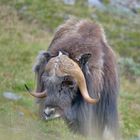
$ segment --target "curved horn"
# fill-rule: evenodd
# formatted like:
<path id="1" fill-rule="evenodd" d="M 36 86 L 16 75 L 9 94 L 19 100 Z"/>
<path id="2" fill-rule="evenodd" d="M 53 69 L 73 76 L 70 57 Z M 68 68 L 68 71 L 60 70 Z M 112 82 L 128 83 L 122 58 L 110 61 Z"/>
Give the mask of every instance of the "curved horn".
<path id="1" fill-rule="evenodd" d="M 62 55 L 64 57 L 60 57 L 63 59 L 61 59 L 60 68 L 61 71 L 71 76 L 77 81 L 78 85 L 79 88 L 83 97 L 88 103 L 95 104 L 99 101 L 100 97 L 99 93 L 98 95 L 99 96 L 98 99 L 91 98 L 89 95 L 87 88 L 86 81 L 84 75 L 82 71 L 78 65 L 78 64 L 73 61 L 73 60 L 66 56 Z"/>
<path id="2" fill-rule="evenodd" d="M 39 98 L 43 98 L 47 96 L 47 95 L 46 91 L 40 92 L 31 92 L 27 85 L 25 83 L 25 87 L 28 92 L 33 96 Z"/>

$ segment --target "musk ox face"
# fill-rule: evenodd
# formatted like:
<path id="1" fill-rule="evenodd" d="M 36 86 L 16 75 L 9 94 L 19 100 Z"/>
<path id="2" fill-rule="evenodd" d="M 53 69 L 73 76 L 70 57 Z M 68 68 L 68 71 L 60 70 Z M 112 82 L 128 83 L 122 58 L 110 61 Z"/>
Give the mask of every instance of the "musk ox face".
<path id="1" fill-rule="evenodd" d="M 77 87 L 76 81 L 72 77 L 65 73 L 62 73 L 62 72 L 59 67 L 60 63 L 59 57 L 63 54 L 60 52 L 59 56 L 53 57 L 55 56 L 51 56 L 48 52 L 41 52 L 37 58 L 37 62 L 34 68 L 35 72 L 37 76 L 37 87 L 36 92 L 38 93 L 33 93 L 32 95 L 38 98 L 42 97 L 44 101 L 43 118 L 48 119 L 46 120 L 62 116 L 64 116 L 64 113 L 69 107 L 70 106 L 73 99 L 74 98 L 78 88 Z M 37 96 L 39 95 L 40 97 Z"/>
<path id="2" fill-rule="evenodd" d="M 41 78 L 42 78 L 43 82 L 44 85 L 43 90 L 47 90 L 47 97 L 45 98 L 45 102 L 44 113 L 45 119 L 49 119 L 61 116 L 62 118 L 64 115 L 64 114 L 68 109 L 71 105 L 72 102 L 76 95 L 77 87 L 77 85 L 74 79 L 71 78 L 73 77 L 65 76 L 60 77 L 58 76 L 51 76 L 44 72 Z"/>
<path id="3" fill-rule="evenodd" d="M 66 55 L 61 52 L 59 52 L 58 56 L 53 57 L 47 52 L 41 52 L 37 58 L 37 62 L 34 68 L 35 72 L 37 76 L 37 87 L 36 92 L 30 92 L 33 96 L 39 98 L 37 99 L 43 98 L 44 106 L 44 117 L 47 119 L 54 118 L 62 116 L 68 111 L 72 104 L 75 98 L 78 96 L 77 93 L 80 93 L 83 99 L 89 103 L 95 104 L 100 99 L 94 99 L 89 96 L 87 88 L 86 82 L 83 71 L 81 70 L 82 66 L 86 63 L 90 55 L 88 54 L 83 55 L 79 61 L 80 62 L 80 66 Z"/>

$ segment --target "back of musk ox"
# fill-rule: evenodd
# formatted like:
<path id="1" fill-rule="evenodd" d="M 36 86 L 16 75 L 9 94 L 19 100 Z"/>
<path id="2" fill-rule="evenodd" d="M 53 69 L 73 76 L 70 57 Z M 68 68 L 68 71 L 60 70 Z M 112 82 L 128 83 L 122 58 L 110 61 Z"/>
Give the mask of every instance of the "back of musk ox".
<path id="1" fill-rule="evenodd" d="M 43 51 L 38 55 L 36 64 L 34 68 L 35 72 L 37 76 L 37 83 L 36 92 L 31 92 L 31 94 L 37 98 L 40 108 L 40 113 L 43 118 L 48 120 L 54 118 L 61 117 L 65 120 L 69 127 L 72 131 L 77 132 L 85 136 L 91 136 L 95 139 L 106 140 L 118 140 L 118 119 L 117 106 L 118 84 L 118 78 L 117 67 L 115 58 L 114 53 L 111 48 L 108 44 L 105 37 L 103 29 L 97 24 L 88 20 L 84 20 L 70 19 L 58 28 L 50 45 L 47 51 Z"/>

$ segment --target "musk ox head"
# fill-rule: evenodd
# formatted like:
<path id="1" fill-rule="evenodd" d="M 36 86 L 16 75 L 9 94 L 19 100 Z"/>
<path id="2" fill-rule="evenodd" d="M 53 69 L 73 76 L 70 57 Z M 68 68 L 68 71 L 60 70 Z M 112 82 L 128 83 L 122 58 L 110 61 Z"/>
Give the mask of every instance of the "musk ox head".
<path id="1" fill-rule="evenodd" d="M 82 66 L 87 61 L 90 56 L 90 54 L 86 54 L 81 57 L 79 61 L 81 65 L 80 66 L 74 61 L 65 54 L 64 54 L 60 51 L 58 55 L 54 57 L 52 57 L 50 53 L 44 51 L 40 53 L 37 59 L 37 63 L 34 68 L 35 71 L 37 75 L 37 82 L 38 80 L 37 88 L 36 92 L 30 92 L 31 95 L 39 99 L 43 98 L 44 102 L 44 114 L 46 119 L 54 118 L 56 117 L 63 116 L 71 105 L 75 98 L 78 96 L 77 93 L 80 93 L 83 99 L 84 100 L 88 103 L 95 104 L 98 102 L 99 98 L 97 99 L 90 97 L 88 91 L 84 74 L 81 68 L 79 67 Z M 26 86 L 27 90 L 29 91 L 28 87 Z"/>

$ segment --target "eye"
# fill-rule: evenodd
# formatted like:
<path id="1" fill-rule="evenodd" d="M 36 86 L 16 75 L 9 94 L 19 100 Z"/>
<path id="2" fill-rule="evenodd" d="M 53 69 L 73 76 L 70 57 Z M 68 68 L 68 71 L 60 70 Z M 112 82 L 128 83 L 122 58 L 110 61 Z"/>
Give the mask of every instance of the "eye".
<path id="1" fill-rule="evenodd" d="M 64 77 L 64 80 L 62 82 L 62 86 L 74 87 L 72 86 L 74 86 L 74 82 L 72 78 L 68 76 Z"/>
<path id="2" fill-rule="evenodd" d="M 62 84 L 64 86 L 72 86 L 73 84 L 73 82 L 71 81 L 63 81 Z"/>

